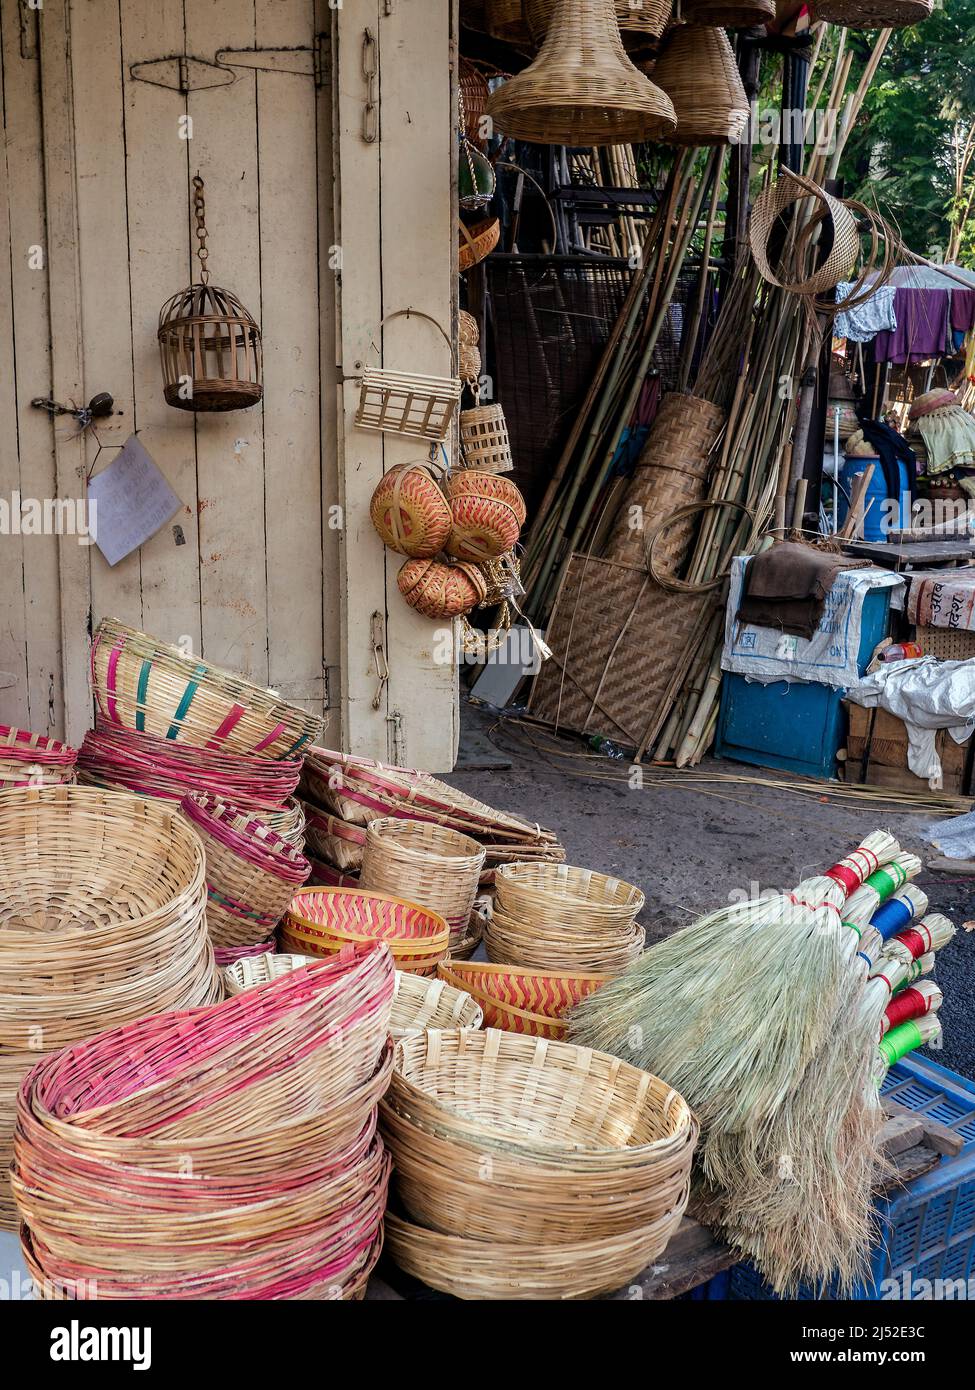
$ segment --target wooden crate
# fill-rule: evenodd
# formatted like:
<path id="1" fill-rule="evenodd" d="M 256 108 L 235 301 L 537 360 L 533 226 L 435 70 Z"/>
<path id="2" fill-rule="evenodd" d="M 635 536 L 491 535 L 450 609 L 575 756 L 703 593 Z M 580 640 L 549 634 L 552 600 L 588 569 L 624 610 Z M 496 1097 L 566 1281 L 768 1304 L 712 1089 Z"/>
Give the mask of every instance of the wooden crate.
<path id="1" fill-rule="evenodd" d="M 846 781 L 907 790 L 928 790 L 925 780 L 917 777 L 909 770 L 907 757 L 908 745 L 907 731 L 902 720 L 882 709 L 872 710 L 848 703 L 849 726 L 844 767 Z M 968 779 L 969 745 L 958 745 L 946 729 L 937 733 L 935 745 L 944 773 L 943 790 L 950 794 L 963 794 Z"/>

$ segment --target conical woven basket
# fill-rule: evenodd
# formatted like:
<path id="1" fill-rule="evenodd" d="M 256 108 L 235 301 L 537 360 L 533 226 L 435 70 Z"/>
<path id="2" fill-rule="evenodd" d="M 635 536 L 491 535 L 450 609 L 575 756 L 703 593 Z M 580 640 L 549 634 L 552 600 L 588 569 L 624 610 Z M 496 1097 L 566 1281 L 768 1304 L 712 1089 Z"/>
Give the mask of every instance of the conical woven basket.
<path id="1" fill-rule="evenodd" d="M 767 23 L 775 17 L 775 0 L 682 0 L 682 16 L 688 22 L 695 25 L 717 26 L 724 28 L 746 28 Z"/>
<path id="2" fill-rule="evenodd" d="M 669 137 L 670 143 L 696 146 L 738 143 L 746 133 L 749 117 L 749 105 L 731 45 L 722 28 L 683 25 L 673 30 L 653 68 L 653 79 L 672 100 L 677 117 L 677 130 Z"/>
<path id="3" fill-rule="evenodd" d="M 488 101 L 487 112 L 503 134 L 535 143 L 605 145 L 668 138 L 677 125 L 672 101 L 630 62 L 623 46 L 613 0 L 560 0 L 541 51 L 533 64 L 494 92 Z"/>
<path id="4" fill-rule="evenodd" d="M 614 0 L 617 21 L 621 33 L 632 34 L 644 38 L 658 38 L 663 34 L 673 10 L 672 0 L 642 0 L 637 4 L 631 4 L 631 0 Z M 558 0 L 525 0 L 525 15 L 532 37 L 536 44 L 544 42 Z"/>
<path id="5" fill-rule="evenodd" d="M 933 11 L 933 0 L 863 0 L 822 0 L 812 6 L 815 18 L 822 21 L 859 30 L 906 27 L 915 25 L 930 17 Z"/>
<path id="6" fill-rule="evenodd" d="M 724 417 L 723 411 L 711 402 L 689 394 L 673 392 L 664 397 L 623 498 L 618 516 L 606 544 L 605 556 L 615 562 L 644 566 L 648 538 L 656 523 L 688 505 L 703 500 L 707 489 L 709 454 L 719 434 Z M 684 559 L 695 533 L 695 520 L 688 519 L 668 529 L 665 544 L 657 549 L 669 572 L 675 573 Z"/>

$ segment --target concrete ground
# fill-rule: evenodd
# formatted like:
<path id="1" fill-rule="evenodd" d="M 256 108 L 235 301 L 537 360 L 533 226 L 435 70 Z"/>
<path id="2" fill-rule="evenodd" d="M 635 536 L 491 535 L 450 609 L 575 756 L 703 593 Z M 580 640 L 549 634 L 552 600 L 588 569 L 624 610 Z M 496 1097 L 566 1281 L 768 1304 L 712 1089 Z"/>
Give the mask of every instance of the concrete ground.
<path id="1" fill-rule="evenodd" d="M 935 818 L 929 814 L 896 814 L 870 805 L 850 807 L 819 799 L 817 783 L 808 797 L 767 785 L 714 785 L 675 776 L 665 783 L 631 790 L 625 781 L 628 765 L 600 757 L 580 759 L 581 740 L 566 739 L 557 744 L 561 756 L 551 756 L 552 739 L 541 730 L 532 736 L 546 751 L 540 752 L 526 741 L 526 725 L 503 724 L 469 705 L 465 707 L 459 769 L 446 780 L 490 804 L 538 821 L 557 832 L 565 845 L 569 862 L 626 878 L 644 890 L 648 903 L 642 916 L 651 942 L 726 901 L 730 893 L 792 886 L 836 861 L 871 831 L 884 827 L 924 860 L 934 851 L 919 838 L 918 828 Z M 975 1079 L 975 934 L 961 931 L 938 956 L 936 977 L 943 991 L 944 1049 L 932 1059 Z M 930 910 L 944 912 L 958 927 L 975 916 L 975 879 L 924 871 L 917 881 L 930 898 Z M 766 778 L 785 777 L 736 763 L 708 759 L 701 770 Z M 512 766 L 481 770 L 492 759 Z"/>

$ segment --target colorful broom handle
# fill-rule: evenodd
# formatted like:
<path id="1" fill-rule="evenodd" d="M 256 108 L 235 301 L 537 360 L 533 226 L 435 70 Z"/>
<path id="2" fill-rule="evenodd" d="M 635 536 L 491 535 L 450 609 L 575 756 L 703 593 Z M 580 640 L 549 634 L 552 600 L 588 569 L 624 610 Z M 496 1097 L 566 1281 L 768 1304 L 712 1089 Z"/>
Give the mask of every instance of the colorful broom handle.
<path id="1" fill-rule="evenodd" d="M 909 925 L 914 916 L 914 905 L 901 897 L 893 897 L 881 904 L 871 918 L 870 923 L 886 941 Z"/>
<path id="2" fill-rule="evenodd" d="M 929 952 L 919 958 L 912 960 L 906 980 L 896 987 L 893 992 L 895 997 L 915 982 L 918 978 L 929 973 L 934 968 L 935 956 L 933 952 Z"/>
<path id="3" fill-rule="evenodd" d="M 913 1020 L 903 1023 L 892 1029 L 879 1043 L 880 1054 L 888 1068 L 912 1051 L 936 1040 L 941 1035 L 941 1023 L 936 1017 L 929 1017 L 920 1022 Z"/>
<path id="4" fill-rule="evenodd" d="M 904 1023 L 919 1018 L 932 1011 L 932 1004 L 940 991 L 933 990 L 929 993 L 925 993 L 911 986 L 907 986 L 886 1006 L 885 1015 L 888 1030 L 892 1030 Z"/>

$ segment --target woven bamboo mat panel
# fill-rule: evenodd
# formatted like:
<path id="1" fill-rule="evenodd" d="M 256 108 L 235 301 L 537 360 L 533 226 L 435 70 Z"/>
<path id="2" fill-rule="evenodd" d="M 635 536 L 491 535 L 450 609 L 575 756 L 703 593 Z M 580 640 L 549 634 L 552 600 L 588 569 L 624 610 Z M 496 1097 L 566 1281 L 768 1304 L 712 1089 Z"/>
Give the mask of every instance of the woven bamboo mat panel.
<path id="1" fill-rule="evenodd" d="M 975 656 L 975 632 L 964 629 L 926 627 L 918 625 L 916 629 L 916 640 L 924 655 L 930 655 L 942 660 L 968 660 Z"/>
<path id="2" fill-rule="evenodd" d="M 529 707 L 533 717 L 559 728 L 585 733 L 598 733 L 637 748 L 666 712 L 666 694 L 682 677 L 690 656 L 689 635 L 701 625 L 712 599 L 707 595 L 676 594 L 662 588 L 642 568 L 574 554 L 562 584 L 546 638 L 553 653 L 536 680 Z"/>

